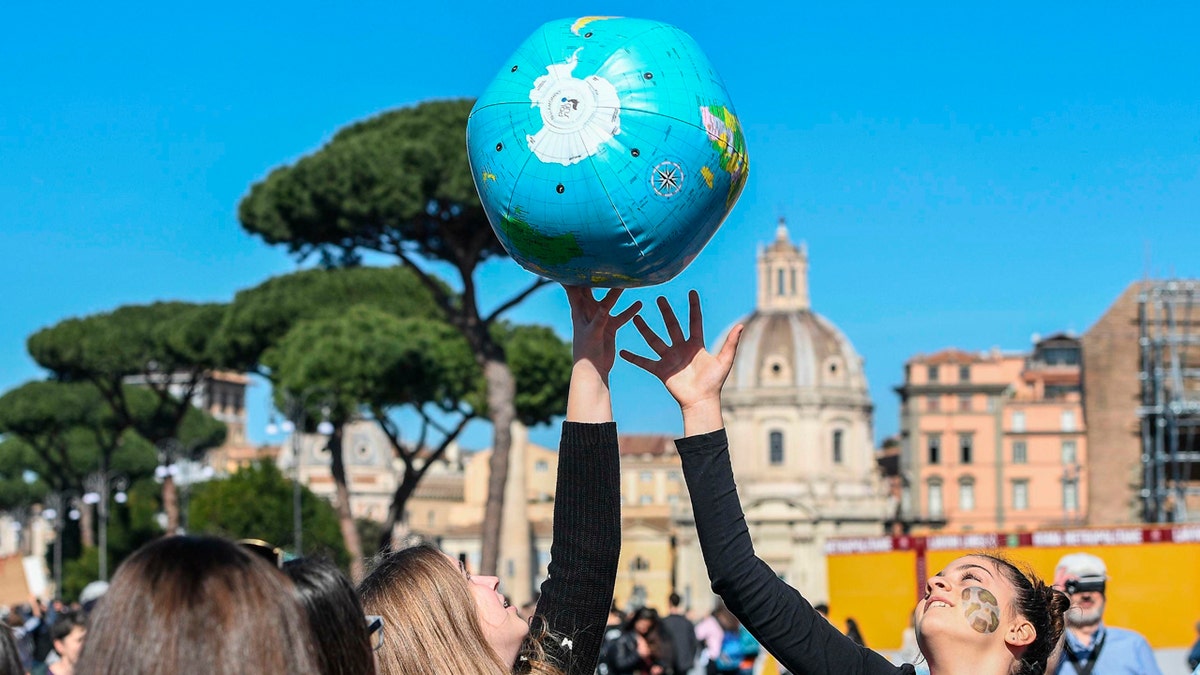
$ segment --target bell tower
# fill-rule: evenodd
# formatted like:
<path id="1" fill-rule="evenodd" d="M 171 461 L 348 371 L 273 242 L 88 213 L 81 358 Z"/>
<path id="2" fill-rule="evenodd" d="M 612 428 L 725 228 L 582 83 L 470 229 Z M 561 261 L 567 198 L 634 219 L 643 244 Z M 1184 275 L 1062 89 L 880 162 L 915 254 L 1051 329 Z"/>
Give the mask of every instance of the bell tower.
<path id="1" fill-rule="evenodd" d="M 791 242 L 785 220 L 780 216 L 776 230 L 775 240 L 764 248 L 760 248 L 758 256 L 758 288 L 757 307 L 760 312 L 772 312 L 810 310 L 810 304 L 807 275 L 808 269 L 808 258 L 806 246 L 803 242 L 798 247 Z"/>

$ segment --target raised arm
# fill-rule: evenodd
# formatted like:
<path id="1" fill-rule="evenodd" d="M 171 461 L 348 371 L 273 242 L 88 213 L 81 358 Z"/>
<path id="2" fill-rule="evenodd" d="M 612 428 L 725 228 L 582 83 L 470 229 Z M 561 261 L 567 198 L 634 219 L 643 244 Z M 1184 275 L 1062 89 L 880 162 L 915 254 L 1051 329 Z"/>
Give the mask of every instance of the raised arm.
<path id="1" fill-rule="evenodd" d="M 594 299 L 591 288 L 566 287 L 566 293 L 571 304 L 574 360 L 560 447 L 549 576 L 542 586 L 533 628 L 546 627 L 552 636 L 544 646 L 566 669 L 568 675 L 592 675 L 595 670 L 616 577 L 620 545 L 620 471 L 616 429 L 613 420 L 608 376 L 615 359 L 615 334 L 640 308 L 640 302 L 613 316 L 612 311 L 622 291 L 612 289 L 600 300 Z"/>
<path id="2" fill-rule="evenodd" d="M 705 350 L 699 296 L 694 290 L 689 295 L 689 336 L 684 336 L 678 320 L 666 299 L 658 300 L 669 342 L 656 335 L 639 315 L 634 322 L 658 361 L 623 351 L 620 356 L 659 378 L 680 406 L 686 437 L 676 441 L 692 503 L 698 537 L 714 591 L 768 651 L 792 672 L 814 675 L 888 674 L 902 672 L 879 655 L 859 647 L 816 613 L 805 598 L 784 582 L 754 552 L 733 477 L 721 410 L 720 392 L 732 366 L 742 326 L 733 327 L 717 355 Z"/>

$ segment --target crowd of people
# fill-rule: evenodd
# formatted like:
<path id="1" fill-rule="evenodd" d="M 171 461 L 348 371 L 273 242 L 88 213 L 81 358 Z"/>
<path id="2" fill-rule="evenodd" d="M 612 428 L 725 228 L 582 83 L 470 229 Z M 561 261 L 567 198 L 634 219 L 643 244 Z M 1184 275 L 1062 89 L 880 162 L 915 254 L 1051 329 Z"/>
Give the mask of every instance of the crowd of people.
<path id="1" fill-rule="evenodd" d="M 1052 586 L 1010 560 L 984 553 L 960 557 L 932 576 L 912 616 L 918 656 L 898 666 L 867 647 L 856 622 L 839 629 L 755 555 L 732 474 L 720 396 L 736 352 L 741 326 L 732 329 L 717 352 L 706 351 L 699 296 L 690 293 L 687 335 L 666 299 L 657 300 L 666 337 L 658 335 L 640 313 L 640 302 L 615 312 L 621 292 L 613 289 L 597 300 L 590 289 L 569 287 L 574 359 L 560 449 L 549 574 L 536 601 L 524 615 L 502 595 L 497 578 L 473 574 L 465 563 L 425 544 L 381 554 L 356 589 L 333 564 L 315 559 L 286 560 L 268 544 L 201 536 L 166 536 L 143 547 L 120 565 L 108 589 L 85 616 L 57 606 L 10 615 L 11 630 L 0 630 L 0 675 L 45 671 L 57 675 L 140 675 L 154 673 L 317 673 L 321 675 L 406 675 L 459 673 L 562 675 L 687 675 L 722 673 L 750 675 L 760 654 L 768 652 L 789 672 L 810 675 L 932 674 L 1012 675 L 1158 673 L 1144 638 L 1102 623 L 1106 575 L 1102 560 L 1088 555 L 1064 558 Z M 686 618 L 679 596 L 670 597 L 666 615 L 646 606 L 621 615 L 612 604 L 621 540 L 619 451 L 608 384 L 616 359 L 615 334 L 631 320 L 655 357 L 621 351 L 621 358 L 659 379 L 679 406 L 685 435 L 677 442 L 704 559 L 719 604 L 695 626 Z M 1130 664 L 1125 670 L 1107 669 L 1109 661 Z"/>

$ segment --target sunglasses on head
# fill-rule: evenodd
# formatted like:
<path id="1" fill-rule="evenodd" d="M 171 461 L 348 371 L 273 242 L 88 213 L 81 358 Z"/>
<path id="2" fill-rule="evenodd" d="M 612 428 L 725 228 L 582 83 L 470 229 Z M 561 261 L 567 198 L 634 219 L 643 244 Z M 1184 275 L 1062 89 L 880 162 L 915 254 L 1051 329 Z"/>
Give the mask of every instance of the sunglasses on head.
<path id="1" fill-rule="evenodd" d="M 286 559 L 284 550 L 259 539 L 242 539 L 235 542 L 240 546 L 252 553 L 260 556 L 281 570 Z"/>
<path id="2" fill-rule="evenodd" d="M 365 615 L 367 629 L 372 650 L 377 651 L 382 647 L 383 641 L 383 617 L 379 615 Z"/>

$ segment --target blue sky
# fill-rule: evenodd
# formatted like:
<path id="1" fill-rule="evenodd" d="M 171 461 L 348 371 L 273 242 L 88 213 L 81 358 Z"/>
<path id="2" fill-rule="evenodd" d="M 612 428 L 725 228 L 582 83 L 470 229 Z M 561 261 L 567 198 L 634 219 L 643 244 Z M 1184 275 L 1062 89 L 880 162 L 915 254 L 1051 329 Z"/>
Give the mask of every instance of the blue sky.
<path id="1" fill-rule="evenodd" d="M 754 309 L 754 250 L 771 239 L 778 216 L 786 216 L 793 237 L 809 244 L 813 307 L 839 325 L 866 359 L 880 439 L 898 428 L 896 386 L 907 357 L 947 347 L 1025 349 L 1032 333 L 1087 329 L 1127 284 L 1146 275 L 1200 276 L 1200 11 L 1192 3 L 1002 3 L 888 4 L 727 2 L 559 2 L 548 8 L 467 0 L 453 3 L 20 3 L 0 14 L 0 349 L 0 391 L 43 376 L 24 351 L 28 334 L 66 318 L 154 300 L 227 301 L 238 290 L 297 268 L 296 261 L 242 232 L 235 215 L 239 199 L 272 168 L 315 150 L 343 125 L 385 110 L 433 98 L 477 96 L 516 46 L 544 20 L 591 14 L 636 16 L 670 22 L 692 34 L 721 73 L 746 131 L 752 173 L 739 205 L 699 258 L 672 283 L 626 294 L 649 301 L 659 292 L 680 303 L 691 286 L 704 297 L 710 337 Z M 643 373 L 622 364 L 612 375 L 617 417 L 623 431 L 677 433 L 681 424 L 668 396 Z M 565 337 L 569 324 L 562 292 L 547 288 L 511 315 L 517 321 L 551 324 Z M 527 283 L 528 274 L 508 261 L 482 270 L 493 304 Z M 252 438 L 263 440 L 269 394 L 262 385 L 250 392 Z M 469 447 L 487 446 L 491 432 L 477 424 L 464 439 Z M 535 429 L 534 440 L 554 445 L 556 429 Z M 629 330 L 621 346 L 637 349 L 641 341 Z"/>

